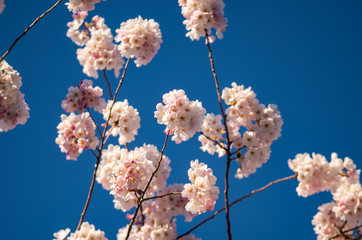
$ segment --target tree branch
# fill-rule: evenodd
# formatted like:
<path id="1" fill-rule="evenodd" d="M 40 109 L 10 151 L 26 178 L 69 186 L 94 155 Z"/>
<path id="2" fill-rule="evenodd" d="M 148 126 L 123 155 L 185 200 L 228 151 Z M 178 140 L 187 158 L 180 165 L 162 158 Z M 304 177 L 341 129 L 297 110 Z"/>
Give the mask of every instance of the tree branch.
<path id="1" fill-rule="evenodd" d="M 230 240 L 232 239 L 231 228 L 231 226 L 229 214 L 229 201 L 228 197 L 229 183 L 229 172 L 231 160 L 230 158 L 231 156 L 231 142 L 229 136 L 228 128 L 227 123 L 227 117 L 224 111 L 221 100 L 221 96 L 217 75 L 215 69 L 212 53 L 210 46 L 209 37 L 207 30 L 205 28 L 206 40 L 206 44 L 209 52 L 209 56 L 211 68 L 214 77 L 216 89 L 218 97 L 218 101 L 221 112 L 223 119 L 223 123 L 225 128 L 227 141 L 227 145 L 226 154 L 227 158 L 225 174 L 225 187 L 224 192 L 225 204 L 226 212 L 225 210 L 226 216 L 227 229 L 228 239 Z"/>
<path id="2" fill-rule="evenodd" d="M 157 164 L 155 169 L 151 175 L 151 176 L 146 186 L 142 192 L 140 197 L 138 200 L 136 210 L 130 223 L 128 227 L 127 235 L 125 239 L 126 240 L 129 238 L 132 227 L 135 222 L 137 215 L 141 205 L 144 200 L 144 196 L 147 190 L 150 185 L 152 180 L 159 168 L 160 167 L 163 156 L 164 151 L 166 147 L 169 134 L 170 131 L 168 131 L 166 135 L 166 136 L 163 147 L 161 151 L 160 157 Z"/>
<path id="3" fill-rule="evenodd" d="M 229 206 L 230 207 L 231 207 L 237 203 L 240 202 L 245 199 L 250 197 L 256 193 L 263 191 L 275 184 L 289 180 L 297 177 L 296 173 L 295 175 L 294 175 L 276 180 L 269 183 L 263 187 L 256 190 L 251 191 L 250 193 L 232 202 Z M 189 234 L 196 229 L 205 223 L 212 219 L 225 210 L 225 206 L 224 208 L 217 210 L 213 215 L 208 218 L 207 218 L 188 231 L 183 234 L 178 236 L 176 239 L 179 239 Z"/>
<path id="4" fill-rule="evenodd" d="M 114 100 L 110 108 L 109 115 L 102 135 L 101 136 L 101 140 L 100 147 L 98 150 L 97 160 L 93 174 L 91 185 L 86 202 L 85 206 L 81 215 L 80 220 L 78 224 L 77 230 L 79 230 L 83 221 L 85 215 L 87 211 L 92 194 L 95 182 L 96 174 L 100 161 L 102 153 L 102 151 L 105 145 L 106 138 L 106 134 L 109 123 L 111 116 L 112 110 L 115 103 L 116 98 L 120 88 L 124 80 L 124 79 L 127 69 L 130 59 L 130 57 L 127 62 L 123 71 L 123 73 L 113 98 Z"/>
<path id="5" fill-rule="evenodd" d="M 50 12 L 58 5 L 64 0 L 58 0 L 53 6 L 42 14 L 37 18 L 34 21 L 30 26 L 26 28 L 24 32 L 15 40 L 9 48 L 0 59 L 0 62 L 9 54 L 12 49 L 17 43 L 32 27 L 41 19 Z"/>

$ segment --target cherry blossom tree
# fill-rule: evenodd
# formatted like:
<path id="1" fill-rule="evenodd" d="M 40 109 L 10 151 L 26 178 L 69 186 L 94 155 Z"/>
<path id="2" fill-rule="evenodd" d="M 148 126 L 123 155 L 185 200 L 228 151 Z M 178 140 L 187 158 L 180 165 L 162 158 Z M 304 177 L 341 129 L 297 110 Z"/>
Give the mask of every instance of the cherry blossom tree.
<path id="1" fill-rule="evenodd" d="M 55 142 L 67 160 L 79 161 L 86 151 L 93 155 L 95 164 L 89 191 L 77 226 L 64 223 L 64 229 L 54 229 L 54 239 L 107 239 L 112 237 L 92 224 L 92 219 L 86 218 L 95 185 L 99 184 L 112 195 L 114 208 L 123 212 L 129 223 L 118 230 L 117 239 L 202 239 L 192 232 L 221 214 L 225 215 L 225 239 L 242 238 L 232 234 L 237 225 L 231 218 L 233 206 L 276 184 L 294 179 L 299 184 L 296 188 L 297 195 L 305 198 L 320 192 L 327 191 L 331 193 L 331 201 L 320 206 L 315 216 L 310 218 L 318 239 L 362 239 L 362 189 L 360 181 L 360 171 L 350 157 L 340 158 L 332 152 L 330 162 L 321 154 L 305 153 L 301 145 L 300 153 L 286 162 L 291 170 L 291 176 L 284 176 L 235 199 L 230 199 L 230 181 L 242 181 L 254 174 L 271 158 L 274 141 L 281 137 L 284 121 L 277 104 L 262 104 L 251 86 L 246 86 L 241 82 L 232 82 L 228 87 L 218 75 L 217 66 L 219 59 L 214 58 L 212 48 L 214 43 L 222 40 L 227 31 L 228 21 L 224 13 L 224 0 L 178 0 L 179 9 L 183 17 L 187 39 L 205 42 L 205 60 L 210 62 L 210 83 L 215 85 L 218 112 L 208 112 L 201 101 L 188 96 L 185 90 L 177 89 L 164 93 L 158 104 L 154 106 L 154 117 L 156 122 L 163 127 L 164 138 L 162 148 L 153 143 L 158 139 L 150 139 L 146 142 L 137 142 L 137 135 L 141 128 L 140 112 L 132 104 L 132 99 L 124 99 L 120 92 L 123 85 L 129 81 L 127 71 L 133 62 L 137 69 L 150 65 L 162 46 L 164 31 L 154 19 L 146 19 L 141 16 L 123 21 L 118 29 L 111 29 L 106 23 L 106 16 L 97 15 L 97 6 L 103 3 L 99 0 L 59 0 L 32 23 L 13 43 L 0 60 L 0 132 L 14 131 L 18 124 L 25 124 L 29 116 L 29 108 L 20 89 L 22 85 L 21 75 L 5 59 L 21 38 L 50 12 L 63 2 L 74 17 L 68 21 L 66 36 L 77 46 L 76 57 L 83 72 L 87 77 L 74 82 L 59 104 L 64 111 L 57 126 L 57 135 Z M 199 144 L 195 147 L 210 155 L 216 154 L 225 170 L 222 175 L 217 175 L 205 160 L 189 159 L 183 163 L 191 167 L 185 174 L 188 182 L 169 182 L 173 162 L 167 151 L 168 144 L 178 145 L 197 137 Z M 189 229 L 180 229 L 177 225 L 180 215 L 184 216 L 185 221 L 194 223 Z M 0 13 L 6 10 L 4 2 L 0 0 Z M 214 206 L 219 201 L 223 201 L 223 207 L 218 209 Z M 111 75 L 115 77 L 118 82 L 108 81 Z M 204 213 L 212 213 L 204 218 Z"/>

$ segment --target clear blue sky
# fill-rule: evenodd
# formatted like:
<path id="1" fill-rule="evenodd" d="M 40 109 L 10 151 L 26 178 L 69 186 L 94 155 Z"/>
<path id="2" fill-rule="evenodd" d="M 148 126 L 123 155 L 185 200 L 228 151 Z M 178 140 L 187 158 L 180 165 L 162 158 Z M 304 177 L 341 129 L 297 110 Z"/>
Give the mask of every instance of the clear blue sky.
<path id="1" fill-rule="evenodd" d="M 232 200 L 275 179 L 294 174 L 287 166 L 287 161 L 298 153 L 313 152 L 324 154 L 329 158 L 332 152 L 337 152 L 341 158 L 348 156 L 361 168 L 361 128 L 362 48 L 362 2 L 357 0 L 342 1 L 330 0 L 250 1 L 226 1 L 225 15 L 228 19 L 228 26 L 223 40 L 217 40 L 212 46 L 221 87 L 230 86 L 231 82 L 252 86 L 263 104 L 273 103 L 278 105 L 285 123 L 282 129 L 282 137 L 273 144 L 271 157 L 268 163 L 255 174 L 244 180 L 232 180 L 230 191 Z M 77 162 L 67 161 L 55 143 L 60 116 L 63 112 L 60 105 L 66 94 L 68 87 L 88 78 L 84 75 L 76 57 L 76 46 L 65 35 L 67 29 L 66 23 L 72 19 L 65 5 L 61 4 L 24 37 L 6 59 L 23 76 L 23 85 L 21 89 L 30 108 L 30 118 L 25 126 L 20 126 L 9 132 L 0 134 L 1 164 L 0 185 L 0 230 L 3 239 L 51 239 L 54 232 L 67 227 L 75 229 L 88 192 L 95 160 L 90 153 L 83 154 Z M 207 49 L 203 41 L 193 42 L 186 37 L 180 8 L 176 1 L 154 0 L 142 0 L 124 1 L 108 0 L 96 5 L 96 10 L 89 13 L 91 17 L 97 14 L 106 18 L 106 24 L 114 31 L 122 22 L 140 15 L 145 18 L 154 18 L 160 25 L 164 41 L 159 52 L 149 65 L 139 68 L 131 64 L 119 96 L 120 100 L 127 99 L 141 114 L 141 128 L 135 142 L 129 145 L 132 149 L 145 143 L 155 144 L 160 149 L 164 140 L 163 126 L 158 125 L 153 115 L 157 103 L 161 102 L 163 94 L 174 89 L 184 89 L 190 99 L 199 99 L 208 112 L 219 113 L 217 98 L 209 65 Z M 231 217 L 234 239 L 316 239 L 311 221 L 319 205 L 331 201 L 331 196 L 327 192 L 304 199 L 296 195 L 297 180 L 293 180 L 273 187 L 248 199 L 232 208 Z M 5 0 L 6 7 L 0 18 L 0 53 L 5 52 L 15 38 L 38 16 L 55 2 L 47 0 L 32 1 L 16 0 Z M 198 159 L 208 164 L 218 177 L 219 186 L 223 186 L 224 160 L 200 151 L 197 136 L 189 141 L 176 146 L 172 141 L 167 147 L 165 153 L 171 160 L 172 173 L 168 183 L 187 183 L 187 171 L 190 160 Z M 127 224 L 124 213 L 113 208 L 112 197 L 97 183 L 85 220 L 105 231 L 109 240 L 114 240 L 119 228 Z M 224 215 L 220 216 L 195 231 L 196 236 L 205 239 L 226 239 Z M 209 215 L 205 214 L 194 219 L 193 223 L 184 224 L 183 218 L 178 219 L 178 232 L 182 233 Z M 221 195 L 215 209 L 223 207 L 223 199 Z M 105 88 L 105 82 L 100 78 L 94 83 Z M 111 84 L 115 86 L 117 80 L 109 73 Z M 237 168 L 234 164 L 231 171 L 233 175 Z"/>

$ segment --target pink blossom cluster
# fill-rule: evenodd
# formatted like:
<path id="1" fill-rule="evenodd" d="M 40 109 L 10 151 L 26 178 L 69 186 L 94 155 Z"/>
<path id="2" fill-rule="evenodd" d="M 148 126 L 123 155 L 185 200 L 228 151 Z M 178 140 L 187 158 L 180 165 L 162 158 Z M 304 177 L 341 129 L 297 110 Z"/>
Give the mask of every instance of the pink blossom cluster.
<path id="1" fill-rule="evenodd" d="M 122 145 L 134 141 L 135 137 L 138 133 L 138 129 L 140 128 L 140 119 L 138 111 L 134 108 L 128 104 L 128 100 L 115 102 L 113 106 L 111 116 L 110 112 L 113 101 L 109 100 L 106 107 L 103 111 L 103 117 L 106 122 L 110 115 L 109 123 L 112 127 L 109 133 L 113 136 L 119 136 L 119 144 Z"/>
<path id="2" fill-rule="evenodd" d="M 166 133 L 174 134 L 172 140 L 177 143 L 181 143 L 182 141 L 186 141 L 192 137 L 196 132 L 201 130 L 203 121 L 206 111 L 198 100 L 194 101 L 190 101 L 183 90 L 175 90 L 163 95 L 163 101 L 165 105 L 158 103 L 156 107 L 157 111 L 155 111 L 154 115 L 157 119 L 157 123 L 166 125 Z"/>
<path id="3" fill-rule="evenodd" d="M 340 233 L 339 232 L 339 230 L 335 227 L 341 227 L 344 225 L 344 229 L 348 229 L 352 228 L 356 225 L 351 222 L 346 222 L 345 226 L 344 223 L 341 219 L 337 218 L 333 210 L 333 209 L 336 205 L 335 201 L 330 203 L 327 203 L 322 205 L 318 208 L 318 212 L 313 218 L 312 223 L 314 226 L 314 230 L 317 235 L 317 240 L 328 240 Z M 340 238 L 336 238 L 334 239 L 339 239 L 341 240 L 345 238 L 341 237 Z"/>
<path id="4" fill-rule="evenodd" d="M 159 49 L 162 42 L 162 36 L 161 32 L 159 28 L 159 24 L 152 19 L 148 20 L 143 18 L 140 16 L 134 19 L 130 19 L 126 22 L 122 22 L 120 28 L 116 30 L 117 34 L 115 38 L 115 42 L 121 42 L 118 48 L 122 55 L 127 58 L 135 58 L 135 63 L 137 67 L 148 64 L 156 54 Z"/>
<path id="5" fill-rule="evenodd" d="M 189 180 L 191 181 L 191 184 L 185 184 L 181 195 L 189 200 L 185 207 L 187 211 L 189 211 L 194 214 L 198 213 L 199 214 L 206 212 L 208 210 L 213 210 L 217 199 L 218 199 L 219 189 L 217 186 L 215 186 L 217 178 L 213 174 L 213 169 L 207 168 L 207 164 L 201 163 L 197 160 L 190 162 L 191 167 L 188 171 Z"/>
<path id="6" fill-rule="evenodd" d="M 5 7 L 4 0 L 0 0 L 0 15 L 2 13 Z"/>
<path id="7" fill-rule="evenodd" d="M 297 177 L 299 184 L 297 188 L 297 192 L 299 196 L 306 197 L 322 191 L 330 191 L 333 196 L 333 202 L 323 205 L 318 208 L 319 212 L 314 217 L 312 222 L 315 231 L 318 236 L 318 240 L 326 240 L 332 238 L 340 232 L 337 227 L 343 228 L 343 230 L 350 229 L 354 227 L 362 222 L 362 187 L 359 180 L 360 170 L 356 170 L 356 166 L 350 158 L 346 157 L 344 160 L 340 159 L 336 153 L 332 153 L 330 162 L 327 161 L 325 157 L 319 154 L 312 154 L 312 156 L 306 153 L 296 155 L 295 159 L 288 161 L 288 165 L 293 171 L 297 173 Z"/>
<path id="8" fill-rule="evenodd" d="M 216 29 L 216 35 L 219 39 L 223 39 L 223 33 L 227 25 L 227 20 L 224 16 L 224 9 L 225 5 L 223 0 L 178 0 L 179 5 L 182 7 L 182 15 L 186 18 L 183 23 L 185 24 L 187 32 L 189 31 L 186 35 L 186 37 L 190 37 L 191 40 L 198 40 L 206 35 L 205 30 L 207 31 L 208 35 L 211 35 L 211 28 Z M 214 37 L 211 39 L 214 40 Z"/>
<path id="9" fill-rule="evenodd" d="M 66 160 L 77 160 L 77 158 L 83 150 L 92 149 L 96 149 L 99 143 L 98 139 L 95 135 L 95 129 L 96 127 L 91 118 L 89 113 L 83 113 L 79 115 L 72 113 L 68 116 L 62 113 L 61 117 L 61 121 L 57 127 L 58 131 L 58 136 L 55 141 L 59 146 L 62 152 L 66 153 Z"/>
<path id="10" fill-rule="evenodd" d="M 223 141 L 222 143 L 223 137 L 224 132 L 225 134 L 225 130 L 224 126 L 221 121 L 222 117 L 221 115 L 214 115 L 212 112 L 211 114 L 207 114 L 204 120 L 203 119 L 202 131 L 204 135 L 200 135 L 198 139 L 201 143 L 202 146 L 200 148 L 205 152 L 206 150 L 209 154 L 213 155 L 215 152 L 219 154 L 219 157 L 221 157 L 226 153 L 225 149 L 226 145 Z M 220 142 L 219 143 L 219 145 L 214 143 L 212 140 Z"/>
<path id="11" fill-rule="evenodd" d="M 227 118 L 227 123 L 229 139 L 232 144 L 231 147 L 235 149 L 240 155 L 237 159 L 239 167 L 235 176 L 240 179 L 247 177 L 251 174 L 256 172 L 256 169 L 261 167 L 270 157 L 270 146 L 280 135 L 282 125 L 283 121 L 276 105 L 270 105 L 267 107 L 259 102 L 254 91 L 252 91 L 250 87 L 245 89 L 243 85 L 239 86 L 235 83 L 232 83 L 232 88 L 225 88 L 222 92 L 222 98 L 228 107 L 225 111 Z M 225 128 L 221 121 L 222 117 L 220 115 L 208 114 L 204 120 L 201 131 L 204 134 L 198 137 L 201 144 L 201 149 L 211 154 L 217 153 L 221 158 L 226 152 L 225 150 L 227 141 Z M 245 152 L 240 151 L 245 148 Z"/>
<path id="12" fill-rule="evenodd" d="M 164 188 L 157 196 L 161 196 L 170 193 L 176 193 L 171 195 L 160 198 L 156 198 L 153 202 L 149 204 L 144 207 L 144 214 L 148 216 L 149 215 L 157 216 L 157 218 L 166 219 L 170 220 L 175 217 L 181 215 L 185 216 L 185 221 L 190 222 L 195 215 L 186 210 L 186 204 L 188 203 L 188 199 L 182 196 L 181 193 L 184 188 L 184 184 L 173 184 Z"/>
<path id="13" fill-rule="evenodd" d="M 95 9 L 95 4 L 100 2 L 101 0 L 69 0 L 66 4 L 69 10 L 75 13 L 79 11 L 90 11 Z M 103 0 L 104 1 L 106 0 Z"/>
<path id="14" fill-rule="evenodd" d="M 99 166 L 97 174 L 97 181 L 107 190 L 111 190 L 115 198 L 114 200 L 115 208 L 127 211 L 136 205 L 136 194 L 138 190 L 143 191 L 160 158 L 160 153 L 155 146 L 145 144 L 141 147 L 135 148 L 132 152 L 110 144 L 108 149 L 102 151 L 102 160 Z M 148 197 L 152 196 L 157 192 L 161 191 L 166 186 L 166 182 L 171 170 L 169 166 L 170 162 L 169 158 L 164 155 L 159 169 L 155 175 L 146 193 Z"/>
<path id="15" fill-rule="evenodd" d="M 29 116 L 29 109 L 27 104 L 24 99 L 24 94 L 21 93 L 20 88 L 22 86 L 22 82 L 18 72 L 11 67 L 5 60 L 0 62 L 0 132 L 5 132 L 13 129 L 19 124 L 25 124 Z"/>
<path id="16" fill-rule="evenodd" d="M 67 239 L 68 240 L 107 240 L 109 239 L 105 237 L 105 235 L 104 231 L 99 230 L 95 230 L 95 226 L 92 224 L 87 223 L 89 222 L 83 222 L 79 230 L 78 230 L 70 235 Z M 69 234 L 70 230 L 68 227 L 67 229 L 58 231 L 57 233 L 54 233 L 55 240 L 63 240 Z"/>
<path id="17" fill-rule="evenodd" d="M 86 43 L 85 47 L 77 50 L 77 58 L 83 67 L 83 72 L 87 75 L 91 77 L 98 78 L 97 70 L 114 70 L 115 77 L 119 77 L 120 68 L 121 69 L 124 63 L 124 61 L 120 53 L 117 49 L 117 45 L 113 44 L 113 36 L 110 30 L 104 22 L 104 18 L 98 16 L 94 16 L 92 20 L 89 30 L 91 37 Z"/>
<path id="18" fill-rule="evenodd" d="M 176 239 L 177 235 L 175 220 L 171 221 L 167 219 L 155 219 L 151 217 L 153 216 L 148 216 L 145 221 L 145 224 L 142 226 L 134 226 L 131 231 L 130 235 L 129 240 L 160 240 L 158 239 L 167 240 L 172 240 Z M 117 240 L 122 240 L 126 239 L 128 228 L 128 226 L 120 229 L 117 235 Z"/>
<path id="19" fill-rule="evenodd" d="M 85 29 L 80 30 L 80 28 L 84 23 L 85 25 L 84 21 L 88 14 L 86 11 L 80 11 L 75 14 L 73 14 L 73 20 L 72 22 L 68 22 L 67 25 L 69 29 L 67 31 L 66 36 L 70 38 L 76 45 L 80 46 L 80 47 L 85 45 L 88 41 L 90 37 L 89 32 Z"/>
<path id="20" fill-rule="evenodd" d="M 78 85 L 74 87 L 69 87 L 65 100 L 63 100 L 61 105 L 63 109 L 67 112 L 73 112 L 77 111 L 81 113 L 89 107 L 94 108 L 94 110 L 100 113 L 106 107 L 106 103 L 104 98 L 100 98 L 103 94 L 103 90 L 99 87 L 93 87 L 93 83 L 90 79 L 81 81 L 79 87 Z"/>
<path id="21" fill-rule="evenodd" d="M 342 183 L 355 183 L 359 181 L 360 170 L 356 170 L 356 166 L 350 158 L 346 157 L 343 162 L 341 158 L 340 160 L 337 154 L 333 153 L 331 156 L 331 162 L 328 162 L 325 157 L 319 154 L 312 154 L 312 157 L 307 153 L 296 155 L 295 159 L 287 161 L 290 169 L 297 173 L 299 184 L 296 190 L 299 196 L 306 197 L 322 191 L 328 191 L 335 192 L 340 187 Z"/>

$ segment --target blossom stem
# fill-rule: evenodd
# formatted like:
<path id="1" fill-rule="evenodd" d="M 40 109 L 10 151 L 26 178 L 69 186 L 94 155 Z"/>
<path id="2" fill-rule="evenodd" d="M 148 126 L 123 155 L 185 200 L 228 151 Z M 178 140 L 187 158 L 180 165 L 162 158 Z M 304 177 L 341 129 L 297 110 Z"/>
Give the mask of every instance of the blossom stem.
<path id="1" fill-rule="evenodd" d="M 227 118 L 222 105 L 221 99 L 221 95 L 217 76 L 212 55 L 212 51 L 210 46 L 209 37 L 207 30 L 205 28 L 206 40 L 206 44 L 209 52 L 209 56 L 211 68 L 214 77 L 216 89 L 218 97 L 218 101 L 221 112 L 223 119 L 223 123 L 225 128 L 226 134 L 227 144 L 226 155 L 227 157 L 225 175 L 225 187 L 224 191 L 226 220 L 227 225 L 227 229 L 228 239 L 231 240 L 232 238 L 231 230 L 231 226 L 229 212 L 229 201 L 228 197 L 229 185 L 229 172 L 231 160 L 231 142 L 229 136 L 228 128 L 227 123 Z"/>
<path id="2" fill-rule="evenodd" d="M 161 163 L 163 156 L 164 151 L 166 147 L 169 134 L 170 131 L 168 131 L 166 135 L 166 136 L 163 147 L 160 154 L 160 157 L 157 164 L 155 169 L 151 175 L 150 179 L 148 181 L 146 186 L 142 192 L 140 197 L 137 202 L 137 205 L 136 210 L 130 223 L 128 227 L 127 235 L 125 239 L 126 240 L 129 238 L 131 230 L 135 221 L 137 217 L 138 212 L 140 209 L 142 203 L 143 203 L 146 192 L 150 185 L 153 178 L 157 172 L 161 164 Z"/>
<path id="3" fill-rule="evenodd" d="M 284 178 L 278 179 L 269 183 L 263 187 L 260 188 L 252 191 L 248 194 L 244 196 L 243 196 L 229 204 L 229 207 L 231 207 L 237 203 L 242 201 L 247 198 L 248 198 L 257 193 L 265 190 L 275 184 L 293 179 L 297 178 L 297 175 L 295 174 Z M 207 218 L 188 231 L 177 237 L 176 239 L 179 239 L 189 234 L 193 231 L 200 227 L 202 225 L 215 217 L 226 209 L 224 206 L 223 208 L 218 210 L 212 215 L 208 218 Z"/>
<path id="4" fill-rule="evenodd" d="M 207 135 L 200 131 L 199 134 L 203 135 L 204 136 L 209 140 L 214 142 L 216 144 L 221 148 L 225 150 L 227 150 L 225 147 L 220 144 L 220 142 L 209 137 Z"/>
<path id="5" fill-rule="evenodd" d="M 81 214 L 80 220 L 78 224 L 77 230 L 81 229 L 80 228 L 88 208 L 89 204 L 92 194 L 95 182 L 97 170 L 99 165 L 102 154 L 102 151 L 105 145 L 106 139 L 106 134 L 109 123 L 111 116 L 112 110 L 115 103 L 116 98 L 124 79 L 130 59 L 131 58 L 129 58 L 124 68 L 123 73 L 113 98 L 114 100 L 110 108 L 109 115 L 104 128 L 103 133 L 101 136 L 101 141 L 100 146 L 98 150 L 98 154 L 96 158 L 97 159 L 94 171 L 90 188 L 87 198 L 85 206 L 82 213 Z"/>
<path id="6" fill-rule="evenodd" d="M 98 131 L 100 135 L 101 137 L 102 135 L 102 133 L 98 125 L 92 115 L 90 111 L 89 107 L 87 107 L 88 112 L 90 116 Z"/>
<path id="7" fill-rule="evenodd" d="M 113 100 L 113 97 L 111 89 L 110 83 L 107 77 L 105 69 L 103 69 L 103 75 L 107 84 L 108 90 L 111 100 Z"/>
<path id="8" fill-rule="evenodd" d="M 12 49 L 17 43 L 32 27 L 41 19 L 50 12 L 58 5 L 64 0 L 58 0 L 54 5 L 42 14 L 37 18 L 34 21 L 30 26 L 26 28 L 24 32 L 14 41 L 10 47 L 3 55 L 0 59 L 0 62 L 9 54 Z"/>
<path id="9" fill-rule="evenodd" d="M 162 195 L 146 198 L 145 198 L 142 200 L 143 202 L 154 199 L 161 198 L 172 195 L 177 195 L 182 193 L 180 192 L 169 192 L 171 193 L 167 193 Z"/>

